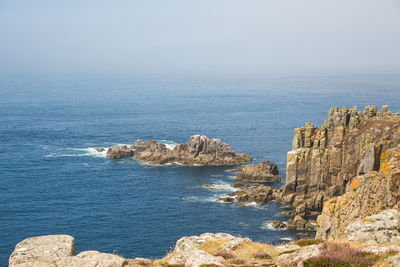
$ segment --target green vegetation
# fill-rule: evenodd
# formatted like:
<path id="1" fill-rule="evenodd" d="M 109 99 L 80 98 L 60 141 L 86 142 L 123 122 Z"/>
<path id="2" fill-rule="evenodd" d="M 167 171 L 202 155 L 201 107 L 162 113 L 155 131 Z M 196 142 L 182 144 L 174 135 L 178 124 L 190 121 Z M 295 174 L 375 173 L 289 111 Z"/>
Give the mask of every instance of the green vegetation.
<path id="1" fill-rule="evenodd" d="M 305 246 L 314 245 L 322 243 L 323 241 L 319 239 L 300 239 L 302 240 L 295 241 L 295 245 L 296 244 L 302 247 Z"/>

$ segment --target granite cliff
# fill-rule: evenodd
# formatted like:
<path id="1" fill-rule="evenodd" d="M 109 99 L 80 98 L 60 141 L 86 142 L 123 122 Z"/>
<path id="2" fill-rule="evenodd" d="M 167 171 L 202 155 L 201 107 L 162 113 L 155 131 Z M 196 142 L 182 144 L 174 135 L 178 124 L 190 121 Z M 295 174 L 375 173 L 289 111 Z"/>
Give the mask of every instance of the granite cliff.
<path id="1" fill-rule="evenodd" d="M 366 217 L 378 214 L 384 210 L 389 209 L 400 210 L 400 146 L 392 149 L 383 150 L 380 156 L 380 169 L 377 171 L 371 171 L 353 178 L 346 188 L 346 192 L 340 196 L 332 198 L 325 202 L 323 208 L 322 213 L 318 218 L 318 225 L 317 238 L 330 239 L 346 238 L 349 234 L 349 226 L 356 221 L 361 221 L 363 225 L 371 221 Z M 400 224 L 395 224 L 396 229 L 400 230 Z M 371 227 L 370 232 L 374 232 Z"/>
<path id="2" fill-rule="evenodd" d="M 400 144 L 400 114 L 391 114 L 387 106 L 383 106 L 381 111 L 377 112 L 376 106 L 366 106 L 363 112 L 359 112 L 356 107 L 349 109 L 345 107 L 341 109 L 335 108 L 330 109 L 328 118 L 321 127 L 316 127 L 311 123 L 307 123 L 305 127 L 295 129 L 295 134 L 292 145 L 292 150 L 287 153 L 287 162 L 286 179 L 284 185 L 277 193 L 275 197 L 277 201 L 297 207 L 291 215 L 299 215 L 304 216 L 321 213 L 324 202 L 334 197 L 344 194 L 350 182 L 358 175 L 363 175 L 375 171 L 379 171 L 381 167 L 381 157 L 390 149 Z"/>

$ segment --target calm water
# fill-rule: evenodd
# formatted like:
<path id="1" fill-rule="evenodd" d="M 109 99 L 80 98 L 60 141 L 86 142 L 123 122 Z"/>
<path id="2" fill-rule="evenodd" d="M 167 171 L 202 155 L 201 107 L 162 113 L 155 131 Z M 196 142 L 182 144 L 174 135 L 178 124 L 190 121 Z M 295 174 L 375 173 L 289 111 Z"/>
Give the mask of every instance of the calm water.
<path id="1" fill-rule="evenodd" d="M 61 78 L 13 77 L 0 77 L 0 265 L 5 266 L 16 243 L 27 237 L 50 234 L 69 234 L 76 238 L 77 252 L 90 249 L 106 252 L 116 251 L 126 257 L 161 257 L 181 236 L 196 235 L 206 232 L 223 232 L 250 237 L 255 240 L 276 243 L 295 238 L 297 231 L 273 231 L 264 222 L 276 219 L 287 220 L 277 214 L 285 208 L 274 203 L 261 207 L 216 203 L 215 199 L 229 191 L 228 184 L 234 181 L 224 167 L 154 167 L 143 165 L 131 159 L 110 160 L 93 151 L 94 146 L 108 147 L 114 144 L 131 144 L 137 139 L 156 139 L 169 144 L 184 142 L 193 134 L 201 134 L 222 139 L 237 151 L 251 154 L 256 162 L 270 160 L 278 164 L 284 180 L 286 152 L 290 149 L 294 128 L 304 125 L 306 121 L 320 125 L 326 117 L 330 106 L 377 104 L 389 104 L 392 112 L 400 112 L 400 77 L 395 75 L 371 76 L 293 77 L 279 77 L 254 80 L 231 80 L 149 77 L 65 77 Z M 205 190 L 201 185 L 206 183 L 216 184 L 227 191 L 216 193 Z"/>

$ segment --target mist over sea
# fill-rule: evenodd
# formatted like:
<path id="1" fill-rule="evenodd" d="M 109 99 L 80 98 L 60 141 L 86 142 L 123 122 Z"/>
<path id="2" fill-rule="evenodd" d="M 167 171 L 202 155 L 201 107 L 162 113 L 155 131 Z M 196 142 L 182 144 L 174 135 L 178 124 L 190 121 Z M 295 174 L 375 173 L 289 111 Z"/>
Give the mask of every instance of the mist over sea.
<path id="1" fill-rule="evenodd" d="M 95 147 L 109 147 L 115 144 L 132 144 L 137 139 L 147 140 L 154 139 L 172 146 L 187 141 L 191 135 L 198 134 L 219 138 L 239 152 L 253 156 L 256 163 L 267 159 L 277 164 L 283 181 L 272 186 L 279 187 L 285 180 L 286 152 L 290 150 L 294 129 L 310 121 L 320 126 L 328 115 L 328 110 L 333 106 L 358 106 L 360 111 L 368 104 L 381 105 L 388 104 L 391 112 L 400 112 L 400 74 L 374 75 L 301 76 L 278 76 L 253 79 L 247 78 L 226 79 L 219 78 L 108 76 L 95 75 L 36 77 L 20 76 L 0 78 L 0 266 L 6 266 L 10 255 L 17 243 L 28 237 L 52 234 L 69 234 L 76 238 L 76 251 L 93 250 L 115 252 L 126 257 L 162 257 L 180 237 L 208 232 L 222 232 L 249 237 L 257 241 L 276 243 L 294 239 L 299 231 L 273 230 L 267 223 L 273 220 L 288 220 L 278 213 L 288 208 L 272 202 L 264 206 L 216 203 L 217 197 L 233 191 L 228 185 L 235 181 L 227 167 L 149 166 L 131 159 L 112 160 L 105 158 L 105 154 L 96 152 Z M 213 184 L 224 191 L 214 193 L 203 188 L 202 184 Z"/>

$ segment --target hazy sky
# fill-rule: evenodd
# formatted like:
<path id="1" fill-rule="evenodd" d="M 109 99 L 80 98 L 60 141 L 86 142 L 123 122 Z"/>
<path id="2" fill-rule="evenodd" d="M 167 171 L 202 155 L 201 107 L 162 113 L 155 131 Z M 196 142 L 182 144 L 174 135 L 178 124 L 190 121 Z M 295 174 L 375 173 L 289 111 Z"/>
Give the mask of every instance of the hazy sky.
<path id="1" fill-rule="evenodd" d="M 0 72 L 104 72 L 139 73 L 187 73 L 246 74 L 323 72 L 327 73 L 340 72 L 400 72 L 400 0 L 227 0 L 124 0 L 47 0 L 0 0 Z"/>

